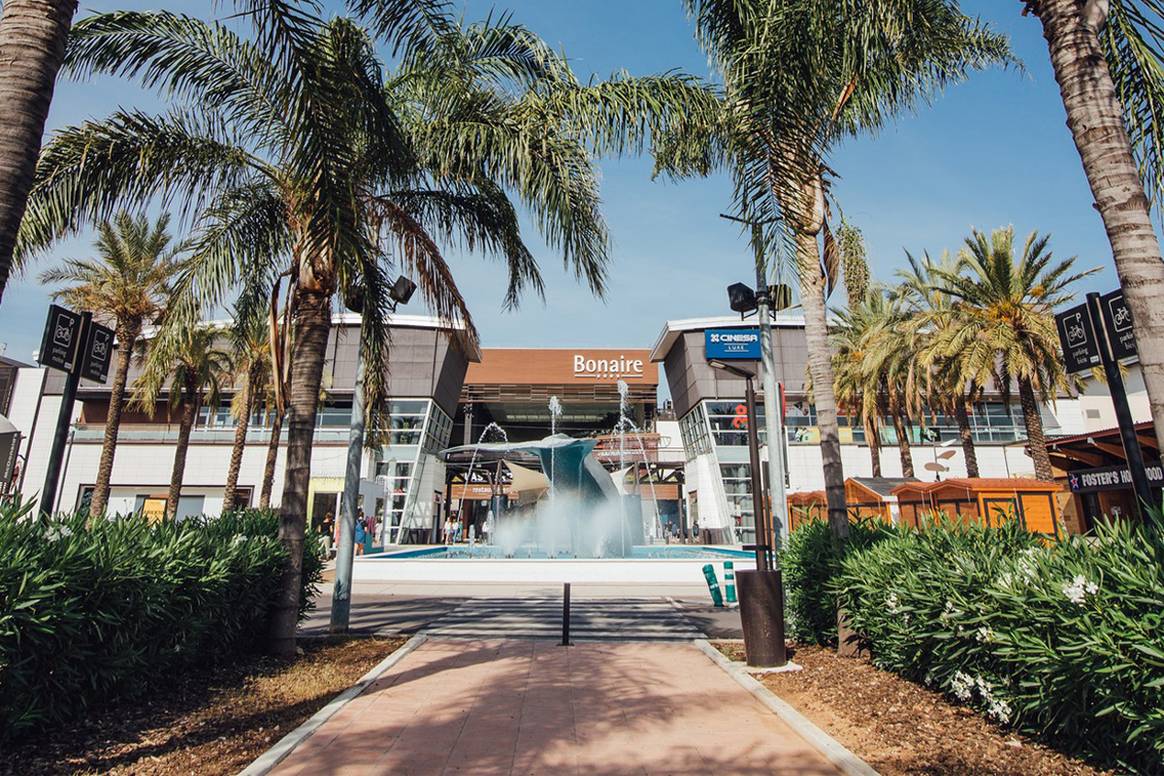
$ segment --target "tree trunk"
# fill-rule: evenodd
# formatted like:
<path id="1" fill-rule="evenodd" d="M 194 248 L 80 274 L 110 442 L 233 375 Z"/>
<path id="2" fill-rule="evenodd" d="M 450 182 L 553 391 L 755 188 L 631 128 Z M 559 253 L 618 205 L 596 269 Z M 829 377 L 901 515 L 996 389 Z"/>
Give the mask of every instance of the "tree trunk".
<path id="1" fill-rule="evenodd" d="M 844 477 L 840 447 L 831 350 L 828 339 L 824 280 L 821 271 L 819 247 L 815 236 L 798 230 L 796 236 L 798 271 L 800 278 L 801 302 L 804 313 L 808 367 L 812 378 L 814 403 L 819 431 L 829 524 L 834 536 L 842 540 L 848 537 L 849 527 L 844 488 Z"/>
<path id="2" fill-rule="evenodd" d="M 975 478 L 980 476 L 973 437 L 973 433 L 967 408 L 967 402 L 961 399 L 955 402 L 954 410 L 964 455 L 966 468 L 968 477 Z"/>
<path id="3" fill-rule="evenodd" d="M 277 656 L 292 657 L 295 653 L 295 634 L 298 618 L 301 573 L 313 437 L 330 323 L 330 300 L 326 294 L 302 290 L 297 293 L 295 341 L 292 348 L 291 373 L 287 419 L 289 431 L 284 490 L 280 510 L 279 538 L 288 551 L 288 560 L 279 583 L 279 594 L 271 615 L 269 639 L 271 652 Z"/>
<path id="4" fill-rule="evenodd" d="M 865 423 L 865 430 L 866 440 L 870 449 L 872 476 L 878 478 L 882 476 L 882 472 L 880 456 L 881 448 L 879 434 L 879 429 L 873 424 Z"/>
<path id="5" fill-rule="evenodd" d="M 1110 243 L 1120 284 L 1133 318 L 1133 328 L 1157 437 L 1164 440 L 1164 305 L 1158 303 L 1164 291 L 1164 264 L 1149 208 L 1108 66 L 1101 52 L 1096 33 L 1084 23 L 1083 4 L 1076 0 L 1041 0 L 1032 6 L 1041 21 L 1070 128 Z"/>
<path id="6" fill-rule="evenodd" d="M 191 432 L 196 417 L 198 404 L 196 391 L 190 390 L 181 397 L 182 405 L 178 439 L 176 444 L 174 461 L 168 495 L 166 511 L 167 517 L 172 520 L 176 518 L 184 475 L 184 471 Z"/>
<path id="7" fill-rule="evenodd" d="M 909 426 L 905 413 L 901 410 L 899 401 L 895 398 L 890 398 L 890 411 L 896 434 L 903 477 L 915 477 L 909 434 Z"/>
<path id="8" fill-rule="evenodd" d="M 124 405 L 128 371 L 131 363 L 132 352 L 136 339 L 136 332 L 125 326 L 119 326 L 116 334 L 118 342 L 118 359 L 113 381 L 104 432 L 104 436 L 95 485 L 89 508 L 90 517 L 100 517 L 105 513 L 108 502 L 112 470 L 119 431 L 120 420 Z"/>
<path id="9" fill-rule="evenodd" d="M 1054 482 L 1054 476 L 1047 449 L 1039 405 L 1031 381 L 1025 377 L 1018 380 L 1021 404 L 1028 439 L 1027 446 L 1028 453 L 1034 463 L 1036 478 L 1043 481 Z"/>
<path id="10" fill-rule="evenodd" d="M 277 410 L 272 418 L 271 435 L 268 446 L 259 504 L 260 509 L 269 509 L 270 501 L 280 441 L 283 417 Z"/>
<path id="11" fill-rule="evenodd" d="M 9 277 L 16 238 L 33 182 L 45 124 L 53 94 L 57 74 L 64 57 L 66 41 L 78 0 L 5 0 L 0 17 L 0 112 L 4 117 L 4 128 L 0 135 L 0 300 Z"/>
<path id="12" fill-rule="evenodd" d="M 228 512 L 235 508 L 237 497 L 237 482 L 245 446 L 250 417 L 254 403 L 250 393 L 250 380 L 244 388 L 247 392 L 245 412 L 242 418 L 236 420 L 236 425 L 227 477 L 224 492 L 223 513 Z"/>

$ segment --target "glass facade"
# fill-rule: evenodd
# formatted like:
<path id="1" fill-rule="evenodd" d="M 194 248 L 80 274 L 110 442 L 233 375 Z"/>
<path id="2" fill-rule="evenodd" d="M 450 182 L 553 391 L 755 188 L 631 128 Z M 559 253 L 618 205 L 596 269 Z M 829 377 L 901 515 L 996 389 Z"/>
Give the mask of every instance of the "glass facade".
<path id="1" fill-rule="evenodd" d="M 381 479 L 390 496 L 385 505 L 385 526 L 389 534 L 384 540 L 392 542 L 398 541 L 400 530 L 405 522 L 405 516 L 419 497 L 419 487 L 425 466 L 436 453 L 448 446 L 452 428 L 452 418 L 431 400 L 393 400 L 390 405 L 390 431 L 388 444 L 381 448 L 375 470 L 376 477 Z"/>

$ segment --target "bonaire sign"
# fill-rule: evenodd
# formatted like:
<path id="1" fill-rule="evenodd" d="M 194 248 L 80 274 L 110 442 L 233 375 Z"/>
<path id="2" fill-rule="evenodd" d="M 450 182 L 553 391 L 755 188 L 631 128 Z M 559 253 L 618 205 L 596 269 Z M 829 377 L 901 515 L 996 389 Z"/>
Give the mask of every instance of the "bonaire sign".
<path id="1" fill-rule="evenodd" d="M 644 360 L 635 358 L 629 358 L 623 354 L 609 358 L 598 358 L 576 353 L 573 357 L 573 374 L 575 378 L 582 379 L 590 378 L 594 379 L 607 380 L 615 378 L 628 379 L 642 379 L 644 375 Z"/>

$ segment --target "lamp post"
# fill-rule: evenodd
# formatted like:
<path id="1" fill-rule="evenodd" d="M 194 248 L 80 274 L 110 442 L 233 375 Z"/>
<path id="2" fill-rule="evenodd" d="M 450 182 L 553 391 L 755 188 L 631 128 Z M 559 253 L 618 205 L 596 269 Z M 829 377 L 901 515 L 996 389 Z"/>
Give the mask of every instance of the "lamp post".
<path id="1" fill-rule="evenodd" d="M 756 538 L 754 546 L 757 567 L 755 571 L 740 570 L 736 575 L 742 628 L 748 665 L 756 667 L 770 667 L 783 666 L 787 661 L 784 640 L 784 610 L 781 571 L 774 569 L 767 540 L 770 535 L 761 485 L 759 450 L 753 373 L 723 361 L 714 359 L 708 361 L 709 366 L 744 379 L 750 468 L 750 477 Z"/>
<path id="2" fill-rule="evenodd" d="M 356 376 L 344 484 L 340 512 L 339 540 L 337 547 L 335 577 L 329 627 L 331 633 L 344 633 L 348 631 L 350 619 L 351 589 L 354 548 L 355 525 L 365 432 L 364 382 L 365 366 L 362 358 L 363 328 L 363 298 L 347 300 L 348 307 L 361 314 L 360 340 L 357 345 Z M 389 290 L 389 310 L 394 313 L 398 305 L 407 303 L 416 289 L 415 283 L 401 275 Z"/>

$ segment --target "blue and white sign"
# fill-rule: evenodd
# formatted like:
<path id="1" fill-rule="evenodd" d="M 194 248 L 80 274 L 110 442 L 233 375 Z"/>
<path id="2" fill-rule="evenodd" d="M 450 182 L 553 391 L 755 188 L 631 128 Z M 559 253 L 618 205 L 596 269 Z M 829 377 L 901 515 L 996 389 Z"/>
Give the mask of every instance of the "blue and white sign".
<path id="1" fill-rule="evenodd" d="M 710 329 L 705 331 L 705 358 L 710 359 L 724 359 L 757 360 L 761 359 L 761 347 L 759 330 L 755 328 L 743 329 Z"/>

